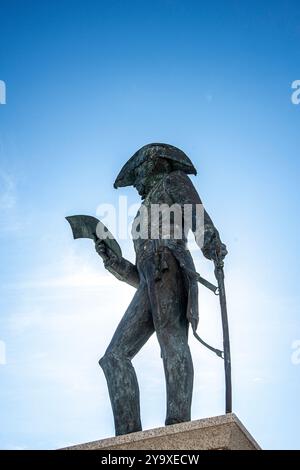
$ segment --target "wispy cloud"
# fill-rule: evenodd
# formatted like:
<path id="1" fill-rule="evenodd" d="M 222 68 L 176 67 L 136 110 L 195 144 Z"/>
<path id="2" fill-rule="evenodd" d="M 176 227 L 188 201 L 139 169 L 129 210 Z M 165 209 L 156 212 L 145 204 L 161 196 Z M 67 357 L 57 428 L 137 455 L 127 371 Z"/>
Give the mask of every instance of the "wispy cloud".
<path id="1" fill-rule="evenodd" d="M 15 290 L 28 290 L 33 289 L 38 290 L 53 289 L 76 288 L 78 289 L 87 287 L 92 288 L 98 288 L 102 286 L 115 286 L 117 282 L 113 276 L 104 271 L 103 267 L 99 263 L 99 269 L 93 268 L 84 257 L 76 253 L 74 249 L 70 248 L 57 262 L 58 270 L 53 274 L 53 266 L 43 266 L 43 272 L 38 272 L 27 274 L 27 279 L 18 281 L 13 283 L 3 283 L 0 288 Z"/>
<path id="2" fill-rule="evenodd" d="M 0 340 L 0 365 L 5 365 L 6 363 L 6 346 L 4 341 Z"/>
<path id="3" fill-rule="evenodd" d="M 15 178 L 11 174 L 7 172 L 0 168 L 0 234 L 3 233 L 19 231 L 21 228 L 21 224 L 16 212 L 17 206 L 17 188 Z"/>
<path id="4" fill-rule="evenodd" d="M 16 205 L 16 185 L 14 180 L 13 177 L 4 171 L 0 169 L 0 210 L 2 211 L 4 210 L 8 210 L 12 208 Z"/>
<path id="5" fill-rule="evenodd" d="M 83 269 L 80 273 L 76 273 L 71 275 L 52 278 L 38 279 L 34 279 L 27 281 L 23 281 L 15 283 L 6 284 L 2 284 L 1 288 L 8 289 L 22 290 L 31 289 L 43 289 L 66 288 L 72 287 L 77 288 L 92 287 L 107 286 L 111 286 L 115 284 L 115 280 L 111 276 L 98 274 L 92 272 L 88 270 Z"/>
<path id="6" fill-rule="evenodd" d="M 15 451 L 19 451 L 26 450 L 29 448 L 26 446 L 22 446 L 12 444 L 7 446 L 7 449 Z"/>

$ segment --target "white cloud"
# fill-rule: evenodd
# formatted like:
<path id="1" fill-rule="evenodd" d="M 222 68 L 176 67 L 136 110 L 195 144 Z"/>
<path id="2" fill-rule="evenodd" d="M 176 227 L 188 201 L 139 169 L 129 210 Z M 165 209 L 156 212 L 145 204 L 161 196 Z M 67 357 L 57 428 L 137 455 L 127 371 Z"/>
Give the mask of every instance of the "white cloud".
<path id="1" fill-rule="evenodd" d="M 6 363 L 6 345 L 4 341 L 0 340 L 0 365 L 5 365 Z"/>
<path id="2" fill-rule="evenodd" d="M 19 451 L 28 450 L 28 447 L 27 446 L 23 446 L 11 444 L 12 445 L 8 445 L 7 444 L 6 449 L 15 451 Z"/>
<path id="3" fill-rule="evenodd" d="M 1 211 L 6 210 L 8 210 L 14 207 L 16 203 L 16 187 L 15 182 L 12 176 L 2 170 L 0 170 L 0 209 Z"/>
<path id="4" fill-rule="evenodd" d="M 19 299 L 17 310 L 10 316 L 9 323 L 13 345 L 9 344 L 10 360 L 8 365 L 14 372 L 20 385 L 19 394 L 23 393 L 24 383 L 29 394 L 38 386 L 40 406 L 48 409 L 49 387 L 57 390 L 61 401 L 52 408 L 54 414 L 61 415 L 66 422 L 88 416 L 91 421 L 96 413 L 102 424 L 99 433 L 95 419 L 95 438 L 113 435 L 112 417 L 105 379 L 97 363 L 107 346 L 134 293 L 133 289 L 106 273 L 101 263 L 93 265 L 92 260 L 74 245 L 51 265 L 40 267 L 38 272 L 32 273 L 29 279 L 5 286 Z M 238 390 L 251 389 L 254 393 L 269 380 L 265 370 L 268 345 L 265 333 L 266 326 L 276 331 L 278 318 L 274 318 L 270 327 L 270 317 L 263 318 L 261 312 L 274 310 L 274 303 L 279 300 L 265 298 L 256 285 L 245 285 L 239 273 L 228 270 L 226 281 L 228 288 L 228 307 L 231 327 L 233 378 L 238 387 L 234 392 L 234 398 L 242 393 Z M 222 414 L 224 410 L 224 363 L 199 344 L 190 334 L 190 342 L 195 372 L 193 408 L 193 419 L 211 415 Z M 163 425 L 165 410 L 165 380 L 157 339 L 154 335 L 134 360 L 141 392 L 141 405 L 143 424 L 145 428 Z M 198 333 L 213 346 L 220 347 L 222 340 L 219 299 L 203 287 L 199 285 L 200 324 Z M 213 281 L 212 266 L 201 263 L 203 275 Z M 90 423 L 82 428 L 89 433 Z M 234 292 L 229 286 L 235 286 Z"/>
<path id="5" fill-rule="evenodd" d="M 10 174 L 5 171 L 0 169 L 0 234 L 21 231 L 22 226 L 19 218 L 17 214 L 17 192 L 16 183 L 14 177 Z"/>
<path id="6" fill-rule="evenodd" d="M 8 289 L 18 289 L 22 290 L 31 289 L 44 289 L 67 288 L 73 287 L 75 288 L 94 287 L 107 286 L 111 286 L 115 285 L 115 281 L 110 277 L 112 276 L 98 274 L 93 272 L 89 270 L 82 269 L 80 273 L 76 273 L 72 275 L 58 277 L 41 279 L 34 279 L 27 281 L 7 284 L 3 284 L 2 287 Z"/>
<path id="7" fill-rule="evenodd" d="M 22 280 L 15 283 L 4 283 L 1 287 L 5 289 L 20 290 L 28 290 L 35 289 L 41 291 L 48 289 L 53 289 L 76 288 L 81 289 L 88 288 L 98 288 L 102 286 L 115 286 L 118 282 L 112 275 L 106 272 L 100 263 L 99 269 L 93 268 L 83 255 L 78 255 L 74 248 L 69 248 L 67 253 L 64 254 L 61 259 L 57 260 L 58 269 L 51 277 L 52 266 L 42 266 L 42 272 L 31 273 L 31 279 L 22 281 Z M 43 273 L 47 273 L 46 277 Z"/>

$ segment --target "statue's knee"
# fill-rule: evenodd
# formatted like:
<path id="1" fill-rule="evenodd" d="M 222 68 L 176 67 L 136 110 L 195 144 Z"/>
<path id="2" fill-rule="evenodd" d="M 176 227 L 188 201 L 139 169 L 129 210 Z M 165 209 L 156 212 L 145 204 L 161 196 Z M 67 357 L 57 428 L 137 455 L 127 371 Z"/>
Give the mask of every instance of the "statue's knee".
<path id="1" fill-rule="evenodd" d="M 189 344 L 185 341 L 178 341 L 178 339 L 175 341 L 169 339 L 165 342 L 161 342 L 160 347 L 161 345 L 161 358 L 175 363 L 178 362 L 182 362 L 190 359 L 191 354 L 190 353 Z"/>
<path id="2" fill-rule="evenodd" d="M 110 352 L 106 352 L 103 357 L 99 360 L 99 364 L 100 366 L 103 370 L 114 367 L 119 360 L 115 353 Z"/>
<path id="3" fill-rule="evenodd" d="M 109 354 L 105 353 L 103 357 L 101 358 L 100 359 L 98 362 L 100 366 L 103 370 L 107 367 L 109 367 L 111 359 L 110 358 Z"/>

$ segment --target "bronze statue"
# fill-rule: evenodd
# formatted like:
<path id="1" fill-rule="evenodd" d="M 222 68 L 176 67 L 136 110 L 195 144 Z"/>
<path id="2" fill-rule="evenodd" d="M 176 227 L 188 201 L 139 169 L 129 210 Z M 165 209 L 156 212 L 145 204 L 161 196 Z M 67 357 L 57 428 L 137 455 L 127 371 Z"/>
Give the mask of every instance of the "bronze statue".
<path id="1" fill-rule="evenodd" d="M 216 288 L 199 276 L 196 272 L 192 257 L 186 246 L 186 237 L 188 230 L 192 230 L 205 257 L 214 261 L 222 310 L 223 327 L 228 339 L 224 344 L 227 389 L 226 412 L 231 411 L 230 358 L 225 295 L 223 277 L 223 259 L 227 253 L 226 246 L 221 242 L 219 234 L 208 214 L 204 210 L 204 223 L 202 229 L 202 237 L 196 237 L 196 214 L 195 207 L 202 204 L 199 196 L 187 174 L 196 174 L 196 170 L 188 157 L 179 149 L 170 145 L 157 143 L 146 145 L 136 152 L 124 166 L 115 181 L 114 187 L 134 186 L 143 200 L 133 225 L 134 231 L 133 239 L 136 256 L 135 265 L 125 259 L 111 246 L 94 234 L 93 228 L 88 236 L 94 239 L 97 253 L 102 257 L 106 269 L 119 279 L 126 282 L 137 289 L 135 294 L 116 331 L 104 355 L 99 362 L 106 377 L 114 416 L 116 435 L 129 433 L 141 430 L 139 391 L 136 375 L 131 361 L 155 331 L 159 342 L 165 373 L 167 393 L 167 402 L 166 425 L 187 421 L 191 420 L 191 405 L 193 385 L 193 366 L 188 341 L 188 327 L 190 322 L 195 336 L 204 344 L 221 356 L 222 352 L 207 345 L 196 333 L 198 322 L 198 280 L 215 292 Z M 188 223 L 184 218 L 179 237 L 175 217 L 170 218 L 170 232 L 168 237 L 161 234 L 161 216 L 155 226 L 158 236 L 151 236 L 153 229 L 151 217 L 144 218 L 140 215 L 146 210 L 148 217 L 154 205 L 169 207 L 175 205 L 180 208 L 186 205 L 192 208 L 192 217 Z M 143 236 L 135 235 L 142 232 Z"/>

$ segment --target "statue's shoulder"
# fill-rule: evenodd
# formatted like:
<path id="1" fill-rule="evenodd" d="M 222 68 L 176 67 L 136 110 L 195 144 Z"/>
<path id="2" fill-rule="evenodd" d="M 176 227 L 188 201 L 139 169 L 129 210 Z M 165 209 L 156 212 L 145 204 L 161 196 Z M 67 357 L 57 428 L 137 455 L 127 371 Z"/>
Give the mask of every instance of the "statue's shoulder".
<path id="1" fill-rule="evenodd" d="M 188 204 L 193 203 L 200 203 L 200 197 L 197 191 L 188 175 L 184 171 L 177 170 L 168 174 L 167 178 L 165 180 L 165 187 L 166 191 L 172 199 L 174 201 L 180 203 L 184 203 Z"/>
<path id="2" fill-rule="evenodd" d="M 178 187 L 182 189 L 187 188 L 193 186 L 191 181 L 187 174 L 184 172 L 180 170 L 176 170 L 169 173 L 168 174 L 165 179 L 165 183 L 167 188 L 172 190 Z"/>

